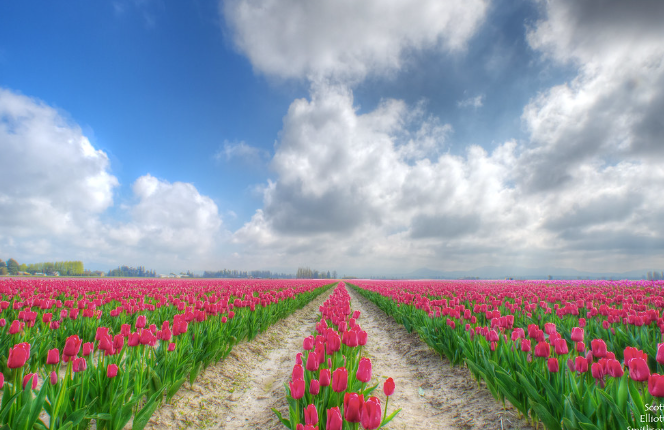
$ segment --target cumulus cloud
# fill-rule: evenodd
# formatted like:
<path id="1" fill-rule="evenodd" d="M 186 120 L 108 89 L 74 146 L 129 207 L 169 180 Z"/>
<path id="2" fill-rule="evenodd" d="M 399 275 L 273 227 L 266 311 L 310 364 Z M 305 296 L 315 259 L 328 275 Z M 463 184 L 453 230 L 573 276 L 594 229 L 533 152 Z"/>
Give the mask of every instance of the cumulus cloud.
<path id="1" fill-rule="evenodd" d="M 130 263 L 122 259 L 129 255 L 142 261 L 149 260 L 157 253 L 166 260 L 185 254 L 199 254 L 209 250 L 217 239 L 221 224 L 216 204 L 207 196 L 202 196 L 192 184 L 159 180 L 148 174 L 137 179 L 132 186 L 136 202 L 127 206 L 126 222 L 111 221 L 107 211 L 114 203 L 114 191 L 119 185 L 117 178 L 111 174 L 107 154 L 93 146 L 77 124 L 68 121 L 66 115 L 36 99 L 0 88 L 0 149 L 2 164 L 0 174 L 0 247 L 18 257 L 33 259 L 43 254 L 49 258 L 100 258 L 113 263 Z"/>
<path id="2" fill-rule="evenodd" d="M 437 267 L 475 267 L 486 263 L 556 264 L 591 270 L 629 270 L 660 261 L 664 251 L 664 202 L 660 196 L 664 186 L 662 109 L 664 105 L 664 31 L 656 18 L 664 9 L 662 2 L 576 1 L 542 2 L 543 18 L 528 30 L 528 43 L 552 63 L 576 67 L 579 74 L 570 81 L 542 91 L 525 106 L 522 119 L 530 138 L 522 142 L 506 142 L 488 150 L 472 145 L 456 156 L 446 149 L 446 139 L 453 127 L 399 100 L 383 100 L 376 109 L 359 115 L 349 87 L 316 81 L 309 99 L 294 100 L 287 113 L 271 167 L 277 176 L 264 190 L 264 207 L 233 237 L 256 255 L 278 255 L 296 262 L 314 255 L 322 261 L 331 259 L 359 269 L 430 265 Z M 241 33 L 238 42 L 258 70 L 284 77 L 347 74 L 363 77 L 399 66 L 399 61 L 341 61 L 333 47 L 319 57 L 296 43 L 260 60 L 253 48 L 274 49 L 282 42 L 243 41 Z M 482 97 L 459 102 L 459 107 L 481 106 Z M 300 34 L 301 26 L 293 24 L 294 34 Z"/>
<path id="3" fill-rule="evenodd" d="M 118 186 L 118 179 L 111 174 L 108 157 L 103 151 L 95 149 L 83 134 L 79 126 L 70 123 L 55 109 L 39 101 L 5 89 L 0 88 L 0 142 L 2 165 L 0 176 L 0 227 L 17 235 L 33 231 L 48 233 L 64 233 L 77 231 L 79 223 L 85 218 L 102 212 L 113 204 L 113 189 Z"/>
<path id="4" fill-rule="evenodd" d="M 366 0 L 362 2 L 347 0 L 304 2 L 297 0 L 228 0 L 221 3 L 221 9 L 239 50 L 245 53 L 257 71 L 282 78 L 308 78 L 316 81 L 328 78 L 346 81 L 361 80 L 368 75 L 389 73 L 401 67 L 409 50 L 436 49 L 455 51 L 463 49 L 486 15 L 489 0 L 469 0 L 462 2 L 443 2 L 436 0 L 419 0 L 415 2 L 406 2 L 399 0 Z"/>

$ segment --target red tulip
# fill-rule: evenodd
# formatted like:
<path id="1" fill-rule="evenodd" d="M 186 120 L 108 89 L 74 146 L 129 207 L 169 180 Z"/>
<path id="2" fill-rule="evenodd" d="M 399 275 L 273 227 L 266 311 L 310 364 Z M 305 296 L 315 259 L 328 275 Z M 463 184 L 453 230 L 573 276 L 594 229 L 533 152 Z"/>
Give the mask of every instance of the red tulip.
<path id="1" fill-rule="evenodd" d="M 612 377 L 618 377 L 618 378 L 623 376 L 624 372 L 623 368 L 619 361 L 618 361 L 614 359 L 609 359 L 607 365 L 607 373 Z"/>
<path id="2" fill-rule="evenodd" d="M 583 342 L 584 338 L 584 329 L 579 327 L 573 327 L 571 331 L 571 340 L 574 342 Z"/>
<path id="3" fill-rule="evenodd" d="M 58 381 L 58 376 L 56 372 L 54 371 L 53 370 L 50 374 L 50 384 L 52 385 L 56 385 Z"/>
<path id="4" fill-rule="evenodd" d="M 10 348 L 8 357 L 7 366 L 8 368 L 13 369 L 23 367 L 27 361 L 29 357 L 29 348 L 22 347 L 22 344 L 17 344 L 14 348 Z"/>
<path id="5" fill-rule="evenodd" d="M 364 403 L 364 407 L 362 409 L 361 422 L 364 429 L 368 430 L 372 429 L 376 429 L 380 426 L 382 417 L 381 404 L 380 400 L 376 397 L 371 397 Z"/>
<path id="6" fill-rule="evenodd" d="M 304 412 L 305 424 L 308 425 L 310 424 L 313 425 L 317 424 L 319 419 L 318 414 L 316 408 L 314 404 L 310 404 L 304 408 Z"/>
<path id="7" fill-rule="evenodd" d="M 319 367 L 319 361 L 316 352 L 313 351 L 308 354 L 307 360 L 306 369 L 313 372 L 317 371 Z"/>
<path id="8" fill-rule="evenodd" d="M 53 349 L 48 350 L 46 364 L 48 365 L 52 365 L 56 364 L 60 362 L 60 355 L 59 351 L 57 348 Z"/>
<path id="9" fill-rule="evenodd" d="M 632 358 L 629 363 L 629 374 L 630 378 L 636 381 L 646 381 L 650 375 L 650 371 L 646 361 L 642 358 Z"/>
<path id="10" fill-rule="evenodd" d="M 294 379 L 296 380 L 292 380 L 289 384 L 290 385 L 291 397 L 293 397 L 293 399 L 298 400 L 304 396 L 305 387 L 305 383 L 303 379 Z"/>
<path id="11" fill-rule="evenodd" d="M 547 364 L 549 372 L 553 373 L 557 373 L 559 370 L 559 362 L 557 358 L 549 358 Z"/>
<path id="12" fill-rule="evenodd" d="M 362 346 L 366 345 L 368 338 L 368 334 L 366 331 L 362 330 L 357 333 L 358 343 L 361 347 Z"/>
<path id="13" fill-rule="evenodd" d="M 117 377 L 118 370 L 118 366 L 115 364 L 109 364 L 107 367 L 107 377 L 110 378 L 114 378 L 116 375 Z"/>
<path id="14" fill-rule="evenodd" d="M 578 353 L 582 353 L 584 352 L 586 347 L 585 343 L 581 342 L 577 342 L 576 345 L 576 350 Z"/>
<path id="15" fill-rule="evenodd" d="M 171 352 L 175 350 L 175 348 L 176 344 L 174 343 L 169 343 L 168 347 L 168 351 Z"/>
<path id="16" fill-rule="evenodd" d="M 389 377 L 385 382 L 383 388 L 384 394 L 389 397 L 390 396 L 394 393 L 395 388 L 395 384 L 393 378 Z"/>
<path id="17" fill-rule="evenodd" d="M 599 363 L 592 363 L 591 368 L 591 373 L 593 377 L 594 378 L 598 380 L 602 379 L 604 375 L 604 371 L 603 366 Z"/>
<path id="18" fill-rule="evenodd" d="M 589 367 L 588 362 L 584 357 L 578 356 L 577 356 L 575 360 L 575 370 L 580 373 L 584 373 L 587 372 Z"/>
<path id="19" fill-rule="evenodd" d="M 625 366 L 628 366 L 632 359 L 636 358 L 640 358 L 646 361 L 647 363 L 648 356 L 642 351 L 641 351 L 634 347 L 626 347 L 624 351 L 624 362 Z"/>
<path id="20" fill-rule="evenodd" d="M 591 347 L 593 356 L 599 358 L 603 358 L 606 356 L 607 352 L 607 347 L 605 342 L 601 339 L 593 339 L 591 342 Z"/>
<path id="21" fill-rule="evenodd" d="M 290 378 L 294 380 L 297 379 L 304 379 L 304 369 L 300 364 L 296 364 L 293 368 L 292 373 L 292 378 Z"/>
<path id="22" fill-rule="evenodd" d="M 555 340 L 554 347 L 555 353 L 559 355 L 564 355 L 568 353 L 569 352 L 567 342 L 565 339 L 561 338 Z"/>
<path id="23" fill-rule="evenodd" d="M 1 390 L 4 386 L 4 374 L 0 372 L 0 388 Z"/>
<path id="24" fill-rule="evenodd" d="M 655 397 L 664 397 L 664 375 L 651 374 L 648 379 L 648 390 L 651 395 Z"/>
<path id="25" fill-rule="evenodd" d="M 319 377 L 320 385 L 324 387 L 329 386 L 331 381 L 331 373 L 329 369 L 325 368 L 326 369 L 321 369 Z"/>
<path id="26" fill-rule="evenodd" d="M 63 350 L 63 354 L 67 356 L 73 357 L 79 354 L 82 342 L 78 335 L 73 335 L 66 338 L 65 346 Z"/>
<path id="27" fill-rule="evenodd" d="M 147 323 L 147 319 L 145 315 L 139 315 L 137 318 L 136 325 L 135 325 L 137 329 L 140 329 L 145 327 Z"/>
<path id="28" fill-rule="evenodd" d="M 531 343 L 530 339 L 522 339 L 521 342 L 521 351 L 526 352 L 530 352 L 531 350 Z"/>
<path id="29" fill-rule="evenodd" d="M 358 380 L 362 382 L 367 383 L 371 380 L 372 372 L 372 367 L 371 360 L 364 357 L 360 359 L 356 376 Z"/>
<path id="30" fill-rule="evenodd" d="M 490 330 L 487 336 L 487 340 L 490 342 L 496 342 L 499 340 L 499 336 L 497 332 L 494 330 Z"/>
<path id="31" fill-rule="evenodd" d="M 316 379 L 312 379 L 310 382 L 309 390 L 310 394 L 315 395 L 319 394 L 320 388 L 320 384 L 318 380 Z"/>
<path id="32" fill-rule="evenodd" d="M 550 355 L 550 345 L 546 342 L 543 341 L 538 343 L 535 347 L 535 356 L 538 357 L 549 357 Z"/>
<path id="33" fill-rule="evenodd" d="M 664 343 L 659 343 L 657 348 L 656 361 L 660 364 L 664 364 Z"/>
<path id="34" fill-rule="evenodd" d="M 313 349 L 314 347 L 314 337 L 312 336 L 308 336 L 310 337 L 305 338 L 303 342 L 303 349 L 309 351 Z"/>
<path id="35" fill-rule="evenodd" d="M 327 410 L 326 430 L 341 430 L 343 422 L 339 408 L 340 407 L 334 407 Z"/>
<path id="36" fill-rule="evenodd" d="M 348 382 L 348 372 L 345 367 L 341 367 L 336 369 L 333 373 L 332 378 L 332 387 L 333 391 L 338 393 L 346 390 Z"/>
<path id="37" fill-rule="evenodd" d="M 37 388 L 38 380 L 38 375 L 35 373 L 30 373 L 25 375 L 22 384 L 24 391 L 29 382 L 31 382 L 31 387 L 33 390 Z"/>
<path id="38" fill-rule="evenodd" d="M 72 368 L 73 372 L 80 372 L 86 370 L 87 366 L 87 362 L 85 358 L 76 358 L 78 359 L 74 359 Z"/>
<path id="39" fill-rule="evenodd" d="M 88 343 L 84 343 L 82 347 L 83 351 L 82 355 L 84 356 L 88 356 L 93 352 L 94 348 L 94 346 L 92 342 L 86 342 Z"/>
<path id="40" fill-rule="evenodd" d="M 364 399 L 363 395 L 356 393 L 352 393 L 346 392 L 344 398 L 343 402 L 344 408 L 344 417 L 347 422 L 356 423 L 360 422 L 361 414 L 364 403 Z"/>
<path id="41" fill-rule="evenodd" d="M 8 333 L 11 335 L 19 333 L 23 328 L 22 324 L 17 320 L 14 320 L 10 326 Z"/>

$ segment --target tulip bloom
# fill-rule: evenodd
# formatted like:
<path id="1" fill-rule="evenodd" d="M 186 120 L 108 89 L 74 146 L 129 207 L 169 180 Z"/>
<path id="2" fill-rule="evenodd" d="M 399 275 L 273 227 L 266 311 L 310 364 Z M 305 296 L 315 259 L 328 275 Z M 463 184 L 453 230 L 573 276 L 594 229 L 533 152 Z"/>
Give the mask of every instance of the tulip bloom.
<path id="1" fill-rule="evenodd" d="M 304 408 L 304 411 L 305 425 L 313 425 L 317 424 L 319 419 L 318 414 L 316 408 L 314 404 L 310 404 Z"/>
<path id="2" fill-rule="evenodd" d="M 305 388 L 305 383 L 303 379 L 294 379 L 296 380 L 292 380 L 289 384 L 291 393 L 291 397 L 293 397 L 293 399 L 298 400 L 304 396 Z"/>
<path id="3" fill-rule="evenodd" d="M 365 403 L 362 410 L 361 419 L 361 423 L 364 429 L 369 430 L 373 429 L 377 429 L 380 425 L 382 416 L 381 405 L 380 400 L 376 397 L 370 397 Z"/>
<path id="4" fill-rule="evenodd" d="M 361 414 L 364 403 L 364 399 L 363 395 L 355 393 L 351 393 L 347 392 L 344 397 L 343 403 L 344 407 L 344 417 L 347 422 L 356 423 L 360 422 Z"/>
<path id="5" fill-rule="evenodd" d="M 643 381 L 647 381 L 650 375 L 650 371 L 646 361 L 642 358 L 632 358 L 629 363 L 629 374 L 630 378 L 636 381 L 642 382 Z"/>
<path id="6" fill-rule="evenodd" d="M 48 350 L 46 364 L 48 365 L 52 365 L 56 364 L 60 362 L 60 355 L 59 351 L 57 348 L 53 349 Z"/>
<path id="7" fill-rule="evenodd" d="M 29 357 L 29 349 L 22 347 L 21 344 L 9 349 L 8 361 L 7 362 L 7 367 L 11 369 L 19 368 L 24 366 L 27 361 Z"/>
<path id="8" fill-rule="evenodd" d="M 176 344 L 174 343 L 169 343 L 168 347 L 168 351 L 170 352 L 174 351 Z"/>
<path id="9" fill-rule="evenodd" d="M 58 381 L 58 376 L 56 372 L 54 371 L 52 371 L 50 375 L 50 384 L 52 385 L 56 385 Z"/>
<path id="10" fill-rule="evenodd" d="M 72 367 L 73 372 L 80 372 L 86 370 L 87 366 L 87 362 L 85 358 L 76 358 L 78 359 L 74 359 L 73 364 L 73 369 Z"/>
<path id="11" fill-rule="evenodd" d="M 584 373 L 587 372 L 589 367 L 588 362 L 585 357 L 577 356 L 575 360 L 575 370 L 580 373 Z"/>
<path id="12" fill-rule="evenodd" d="M 25 374 L 22 385 L 24 390 L 25 390 L 27 385 L 31 382 L 31 387 L 33 390 L 37 388 L 38 380 L 38 375 L 35 373 L 30 373 L 26 375 Z"/>
<path id="13" fill-rule="evenodd" d="M 568 353 L 569 352 L 567 342 L 565 339 L 560 338 L 555 340 L 554 347 L 555 353 L 559 355 L 564 355 Z"/>
<path id="14" fill-rule="evenodd" d="M 115 364 L 109 364 L 107 368 L 107 377 L 110 378 L 114 378 L 116 375 L 117 377 L 118 370 L 118 366 Z"/>
<path id="15" fill-rule="evenodd" d="M 385 382 L 383 388 L 384 394 L 389 397 L 390 396 L 394 393 L 395 388 L 395 384 L 393 378 L 389 377 Z"/>
<path id="16" fill-rule="evenodd" d="M 292 377 L 293 380 L 298 379 L 304 379 L 304 371 L 303 367 L 299 364 L 297 364 L 293 366 Z"/>
<path id="17" fill-rule="evenodd" d="M 601 364 L 599 363 L 592 363 L 591 368 L 591 373 L 594 379 L 600 380 L 603 379 L 604 375 L 604 370 Z"/>
<path id="18" fill-rule="evenodd" d="M 332 378 L 332 387 L 333 391 L 339 393 L 345 391 L 347 387 L 348 381 L 348 372 L 345 367 L 341 367 L 336 369 L 333 373 Z"/>
<path id="19" fill-rule="evenodd" d="M 88 356 L 93 352 L 94 348 L 94 346 L 92 342 L 88 342 L 83 344 L 83 351 L 82 355 L 84 356 Z"/>
<path id="20" fill-rule="evenodd" d="M 0 388 L 1 390 L 4 386 L 4 382 L 5 382 L 4 378 L 4 374 L 2 373 L 0 373 Z"/>
<path id="21" fill-rule="evenodd" d="M 318 380 L 314 379 L 313 378 L 310 382 L 309 390 L 310 394 L 315 395 L 319 394 L 320 390 L 320 384 Z"/>
<path id="22" fill-rule="evenodd" d="M 657 348 L 656 361 L 660 364 L 664 364 L 664 343 L 659 343 Z"/>
<path id="23" fill-rule="evenodd" d="M 591 348 L 593 356 L 599 358 L 603 358 L 606 356 L 607 352 L 607 347 L 605 342 L 601 339 L 593 339 L 591 342 Z"/>
<path id="24" fill-rule="evenodd" d="M 67 338 L 65 344 L 63 351 L 64 355 L 72 357 L 78 355 L 82 344 L 82 342 L 78 335 L 72 335 Z"/>
<path id="25" fill-rule="evenodd" d="M 313 349 L 314 347 L 314 337 L 312 336 L 308 336 L 310 337 L 305 338 L 303 342 L 303 349 L 309 351 Z"/>
<path id="26" fill-rule="evenodd" d="M 544 341 L 538 343 L 535 347 L 535 356 L 538 357 L 549 357 L 550 355 L 550 345 L 546 342 L 542 342 Z"/>
<path id="27" fill-rule="evenodd" d="M 343 422 L 339 408 L 340 407 L 334 407 L 327 410 L 327 414 L 326 427 L 327 430 L 341 430 Z"/>
<path id="28" fill-rule="evenodd" d="M 578 353 L 582 353 L 584 352 L 586 347 L 584 342 L 577 342 L 576 345 L 576 350 Z"/>
<path id="29" fill-rule="evenodd" d="M 664 375 L 651 374 L 648 379 L 648 390 L 651 395 L 655 397 L 664 397 Z"/>
<path id="30" fill-rule="evenodd" d="M 559 362 L 557 358 L 549 358 L 547 364 L 549 372 L 553 373 L 557 373 L 559 370 Z"/>
<path id="31" fill-rule="evenodd" d="M 319 367 L 319 361 L 316 352 L 313 351 L 309 353 L 307 360 L 306 369 L 313 372 L 317 371 Z"/>
<path id="32" fill-rule="evenodd" d="M 371 360 L 364 357 L 360 359 L 356 376 L 358 380 L 362 382 L 367 383 L 371 380 L 372 372 L 372 367 Z"/>
<path id="33" fill-rule="evenodd" d="M 329 369 L 321 369 L 319 377 L 320 385 L 324 387 L 329 386 L 331 381 L 331 373 Z"/>
<path id="34" fill-rule="evenodd" d="M 647 363 L 647 354 L 633 347 L 626 347 L 624 351 L 624 362 L 625 366 L 628 366 L 632 359 L 636 358 L 640 358 L 646 361 Z"/>
<path id="35" fill-rule="evenodd" d="M 610 359 L 607 364 L 607 368 L 606 369 L 608 374 L 612 377 L 616 377 L 618 378 L 623 376 L 624 372 L 623 368 L 619 361 L 614 359 Z"/>
<path id="36" fill-rule="evenodd" d="M 147 319 L 145 315 L 139 315 L 137 318 L 136 325 L 135 325 L 137 329 L 141 329 L 145 327 L 147 323 Z"/>
<path id="37" fill-rule="evenodd" d="M 521 351 L 526 352 L 530 352 L 531 350 L 531 343 L 530 339 L 522 339 L 521 342 Z"/>
<path id="38" fill-rule="evenodd" d="M 579 327 L 573 327 L 571 333 L 571 340 L 574 342 L 583 342 L 584 338 L 584 329 Z"/>

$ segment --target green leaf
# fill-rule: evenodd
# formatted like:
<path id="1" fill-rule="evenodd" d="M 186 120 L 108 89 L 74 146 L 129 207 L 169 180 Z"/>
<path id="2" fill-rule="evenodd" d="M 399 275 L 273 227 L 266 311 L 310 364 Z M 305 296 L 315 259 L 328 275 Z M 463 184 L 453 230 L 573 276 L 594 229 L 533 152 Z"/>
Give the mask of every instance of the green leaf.
<path id="1" fill-rule="evenodd" d="M 191 385 L 193 385 L 193 383 L 196 379 L 201 369 L 202 364 L 199 360 L 193 367 L 190 373 L 190 375 L 189 380 Z"/>
<path id="2" fill-rule="evenodd" d="M 49 387 L 48 383 L 44 383 L 41 388 L 37 398 L 33 401 L 32 410 L 30 414 L 27 428 L 30 429 L 35 425 L 43 408 L 43 406 L 46 396 L 47 391 Z"/>
<path id="3" fill-rule="evenodd" d="M 385 418 L 385 420 L 381 423 L 380 427 L 382 427 L 388 424 L 388 423 L 403 409 L 399 408 L 391 414 Z"/>
<path id="4" fill-rule="evenodd" d="M 289 429 L 291 429 L 291 425 L 290 421 L 282 417 L 282 413 L 277 410 L 278 409 L 272 408 L 272 410 L 277 416 L 281 423 Z"/>
<path id="5" fill-rule="evenodd" d="M 180 388 L 186 380 L 186 377 L 183 377 L 173 383 L 169 388 L 167 392 L 167 401 L 171 401 L 170 400 Z"/>
<path id="6" fill-rule="evenodd" d="M 598 389 L 599 395 L 604 398 L 604 403 L 608 405 L 612 411 L 615 418 L 618 423 L 618 427 L 626 429 L 628 427 L 628 423 L 624 415 L 624 409 L 620 409 L 612 397 L 608 395 L 604 390 Z"/>
<path id="7" fill-rule="evenodd" d="M 140 411 L 136 415 L 133 422 L 132 430 L 142 430 L 149 421 L 154 412 L 159 405 L 158 400 L 162 399 L 164 389 L 160 389 L 152 395 Z"/>
<path id="8" fill-rule="evenodd" d="M 550 413 L 546 407 L 536 402 L 531 402 L 531 406 L 540 420 L 543 422 L 548 430 L 561 430 L 560 422 Z"/>
<path id="9" fill-rule="evenodd" d="M 11 409 L 12 404 L 13 404 L 16 399 L 16 398 L 22 393 L 18 392 L 11 396 L 8 393 L 6 396 L 6 400 L 3 394 L 3 408 L 0 412 L 0 422 L 4 421 L 5 418 Z"/>

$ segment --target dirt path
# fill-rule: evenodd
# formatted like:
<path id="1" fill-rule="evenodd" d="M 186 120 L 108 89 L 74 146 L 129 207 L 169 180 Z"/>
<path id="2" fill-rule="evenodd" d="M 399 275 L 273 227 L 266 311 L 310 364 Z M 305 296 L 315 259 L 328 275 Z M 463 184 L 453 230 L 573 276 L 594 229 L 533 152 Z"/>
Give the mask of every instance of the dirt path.
<path id="1" fill-rule="evenodd" d="M 441 358 L 422 341 L 416 333 L 408 333 L 404 327 L 385 314 L 371 302 L 347 287 L 352 300 L 350 308 L 362 312 L 358 322 L 369 335 L 363 354 L 372 360 L 374 383 L 382 382 L 388 377 L 392 377 L 396 385 L 395 394 L 390 398 L 389 413 L 399 406 L 403 410 L 385 429 L 397 430 L 406 429 L 493 429 L 502 430 L 531 428 L 522 420 L 518 420 L 514 409 L 504 410 L 485 387 L 479 388 L 467 368 L 452 368 L 447 360 Z M 378 388 L 379 396 L 384 405 L 385 395 Z"/>
<path id="2" fill-rule="evenodd" d="M 245 342 L 235 346 L 227 359 L 209 368 L 199 376 L 191 389 L 186 382 L 170 403 L 163 405 L 153 416 L 146 429 L 285 429 L 270 409 L 274 407 L 287 414 L 287 405 L 283 383 L 290 379 L 296 353 L 302 351 L 302 340 L 313 332 L 320 315 L 318 308 L 332 294 L 329 290 L 295 313 L 274 325 L 250 342 Z"/>

